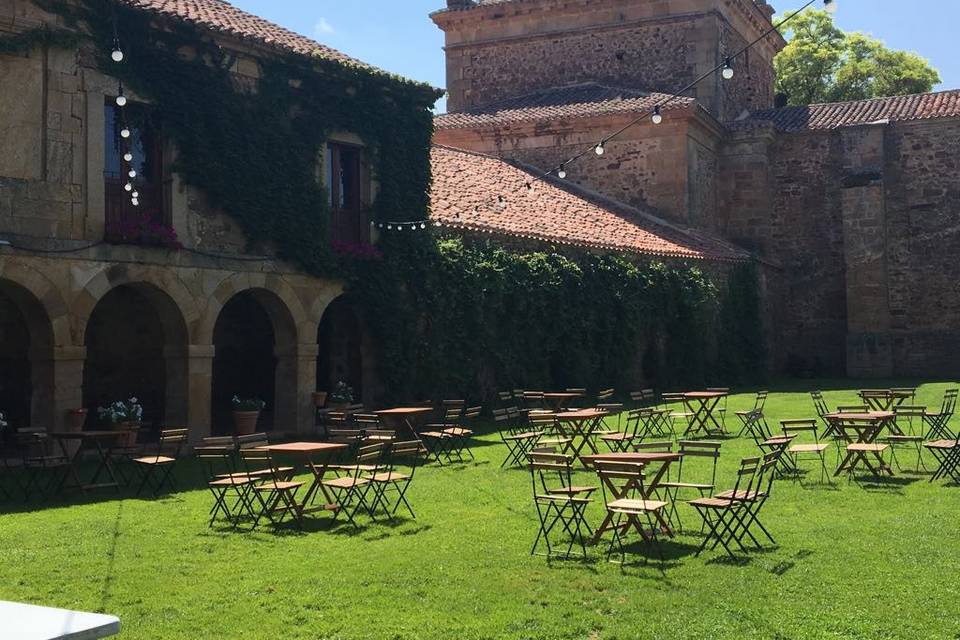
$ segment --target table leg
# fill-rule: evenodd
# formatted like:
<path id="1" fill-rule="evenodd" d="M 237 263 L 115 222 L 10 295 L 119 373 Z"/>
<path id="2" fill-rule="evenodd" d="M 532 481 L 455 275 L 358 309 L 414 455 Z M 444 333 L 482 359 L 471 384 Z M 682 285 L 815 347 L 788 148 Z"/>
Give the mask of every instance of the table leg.
<path id="1" fill-rule="evenodd" d="M 68 473 L 64 475 L 57 489 L 58 492 L 64 489 L 71 488 L 78 488 L 85 493 L 83 486 L 77 467 L 80 453 L 82 449 L 83 440 L 81 440 L 75 452 L 71 456 L 66 445 L 66 439 L 59 437 L 58 442 L 62 452 L 68 463 Z M 67 477 L 71 477 L 74 483 L 72 486 L 66 486 Z"/>
<path id="2" fill-rule="evenodd" d="M 94 439 L 94 443 L 100 459 L 100 463 L 97 468 L 90 482 L 90 488 L 94 488 L 112 486 L 119 492 L 119 486 L 114 471 L 110 462 L 110 454 L 115 445 L 111 445 L 105 450 L 99 439 Z M 97 481 L 103 471 L 107 472 L 111 482 L 98 485 Z"/>

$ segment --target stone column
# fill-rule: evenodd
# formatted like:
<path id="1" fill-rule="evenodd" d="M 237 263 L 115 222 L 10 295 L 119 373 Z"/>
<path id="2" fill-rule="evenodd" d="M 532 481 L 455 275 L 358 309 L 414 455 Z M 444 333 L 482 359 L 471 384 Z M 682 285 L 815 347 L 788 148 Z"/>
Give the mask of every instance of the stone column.
<path id="1" fill-rule="evenodd" d="M 317 344 L 309 343 L 296 345 L 293 349 L 278 349 L 275 353 L 277 359 L 275 397 L 275 420 L 274 429 L 282 432 L 311 433 L 315 426 L 315 412 L 311 394 L 316 390 L 316 366 L 319 349 Z"/>
<path id="2" fill-rule="evenodd" d="M 190 431 L 190 442 L 195 442 L 211 434 L 211 416 L 213 359 L 215 354 L 215 347 L 211 345 L 188 345 L 186 349 L 186 361 L 185 365 L 187 399 L 186 408 L 186 424 Z M 168 400 L 170 395 L 169 386 L 172 377 L 168 370 Z M 168 367 L 170 362 L 168 358 Z"/>
<path id="3" fill-rule="evenodd" d="M 32 413 L 32 426 L 42 426 L 50 430 L 65 430 L 67 423 L 67 412 L 72 409 L 83 408 L 83 371 L 87 347 L 61 346 L 49 351 L 31 353 L 32 380 L 33 384 Z M 87 407 L 89 413 L 96 413 L 96 407 Z"/>
<path id="4" fill-rule="evenodd" d="M 165 391 L 163 424 L 164 428 L 185 427 L 189 416 L 188 367 L 188 355 L 185 345 L 169 345 L 164 348 L 165 384 Z"/>

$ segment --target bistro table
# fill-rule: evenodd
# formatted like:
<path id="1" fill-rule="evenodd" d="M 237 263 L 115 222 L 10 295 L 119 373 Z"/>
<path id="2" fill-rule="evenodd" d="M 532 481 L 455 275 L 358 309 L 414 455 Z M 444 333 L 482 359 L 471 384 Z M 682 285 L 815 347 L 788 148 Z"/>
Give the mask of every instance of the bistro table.
<path id="1" fill-rule="evenodd" d="M 873 473 L 879 476 L 883 472 L 893 475 L 892 468 L 882 459 L 882 454 L 889 446 L 885 444 L 875 444 L 876 440 L 885 427 L 895 429 L 895 413 L 890 411 L 873 411 L 864 413 L 835 413 L 827 414 L 823 417 L 830 423 L 833 433 L 839 434 L 847 440 L 846 452 L 835 473 L 835 477 L 846 471 L 852 473 L 860 461 Z M 867 453 L 874 455 L 878 463 L 876 468 L 870 463 Z"/>
<path id="2" fill-rule="evenodd" d="M 629 463 L 641 463 L 645 465 L 660 464 L 656 472 L 645 481 L 641 498 L 648 501 L 669 473 L 669 468 L 673 462 L 679 461 L 683 457 L 681 453 L 665 452 L 622 452 L 585 455 L 581 459 L 587 467 L 594 468 L 597 461 L 605 461 Z M 630 491 L 640 489 L 632 480 L 622 486 L 618 486 L 608 479 L 603 480 L 615 501 L 628 495 Z M 595 544 L 612 526 L 614 515 L 608 512 L 594 534 Z M 663 531 L 672 536 L 673 534 L 668 522 L 663 518 L 662 514 L 657 513 L 656 517 Z"/>
<path id="3" fill-rule="evenodd" d="M 570 449 L 576 458 L 580 459 L 582 450 L 586 445 L 594 455 L 599 453 L 593 440 L 594 433 L 602 424 L 603 418 L 609 413 L 605 410 L 599 409 L 584 409 L 580 410 L 557 413 L 554 417 L 562 436 L 571 438 Z"/>
<path id="4" fill-rule="evenodd" d="M 859 392 L 860 397 L 869 408 L 874 411 L 892 411 L 903 404 L 906 400 L 915 396 L 915 392 L 907 389 L 864 389 Z"/>
<path id="5" fill-rule="evenodd" d="M 119 483 L 111 461 L 113 449 L 117 447 L 118 441 L 128 436 L 128 432 L 123 430 L 90 430 L 86 431 L 58 432 L 50 432 L 49 436 L 59 442 L 62 453 L 68 460 L 68 471 L 59 488 L 78 488 L 83 492 L 93 489 L 111 487 L 119 490 Z M 93 449 L 97 452 L 99 463 L 90 481 L 85 483 L 81 479 L 79 471 L 79 464 L 81 455 L 85 447 L 90 448 L 91 443 Z M 71 455 L 66 443 L 71 440 L 79 440 L 80 444 Z M 104 482 L 97 482 L 104 471 L 109 479 Z M 65 484 L 68 477 L 74 482 L 70 485 Z"/>
<path id="6" fill-rule="evenodd" d="M 415 439 L 420 439 L 415 424 L 418 420 L 425 416 L 433 413 L 433 409 L 429 407 L 399 407 L 373 412 L 380 417 L 385 427 L 399 431 L 398 427 L 406 427 Z"/>
<path id="7" fill-rule="evenodd" d="M 584 394 L 577 392 L 548 392 L 542 394 L 543 401 L 551 411 L 560 412 L 565 406 L 575 399 L 583 397 Z"/>
<path id="8" fill-rule="evenodd" d="M 93 640 L 118 634 L 120 630 L 120 621 L 116 616 L 75 611 L 4 601 L 0 601 L 0 620 L 2 624 L 0 635 L 5 640 L 54 640 L 59 639 L 82 640 Z"/>
<path id="9" fill-rule="evenodd" d="M 313 475 L 313 480 L 302 500 L 304 507 L 313 503 L 319 489 L 327 502 L 312 508 L 304 508 L 303 513 L 322 510 L 336 511 L 341 506 L 335 503 L 322 484 L 323 477 L 328 471 L 330 455 L 334 452 L 345 450 L 348 445 L 344 443 L 314 442 L 292 442 L 288 443 L 261 446 L 259 449 L 268 451 L 272 454 L 280 454 L 298 459 Z M 323 458 L 319 463 L 317 457 Z"/>
<path id="10" fill-rule="evenodd" d="M 701 430 L 707 435 L 723 435 L 725 431 L 714 415 L 717 408 L 722 399 L 728 396 L 728 391 L 693 391 L 682 394 L 686 406 L 691 415 L 688 426 L 683 436 L 696 436 Z"/>

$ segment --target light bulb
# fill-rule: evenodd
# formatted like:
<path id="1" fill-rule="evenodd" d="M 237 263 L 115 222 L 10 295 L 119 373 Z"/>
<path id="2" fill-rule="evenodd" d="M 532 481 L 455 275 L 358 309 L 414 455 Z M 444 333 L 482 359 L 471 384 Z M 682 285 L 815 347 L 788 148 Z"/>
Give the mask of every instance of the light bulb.
<path id="1" fill-rule="evenodd" d="M 125 106 L 127 102 L 127 99 L 122 93 L 116 97 L 116 104 L 121 107 Z"/>
<path id="2" fill-rule="evenodd" d="M 131 203 L 132 201 L 133 206 L 139 206 L 139 200 L 136 198 L 132 198 Z"/>
<path id="3" fill-rule="evenodd" d="M 422 229 L 426 229 L 426 223 L 421 223 L 420 228 Z"/>
<path id="4" fill-rule="evenodd" d="M 565 169 L 565 165 L 561 164 L 559 169 L 558 172 L 558 177 L 561 179 L 565 179 L 567 175 L 567 173 Z"/>
<path id="5" fill-rule="evenodd" d="M 133 188 L 132 184 L 128 182 L 129 183 L 126 183 L 124 187 L 125 191 L 130 192 L 134 189 Z"/>
<path id="6" fill-rule="evenodd" d="M 603 155 L 605 151 L 603 142 L 601 142 L 595 147 L 595 151 L 596 155 L 601 156 Z"/>
<path id="7" fill-rule="evenodd" d="M 662 124 L 663 118 L 661 114 L 661 110 L 659 105 L 654 107 L 654 112 L 651 118 L 652 123 L 657 125 Z"/>
<path id="8" fill-rule="evenodd" d="M 129 129 L 125 127 L 120 132 L 121 137 L 125 139 L 130 137 L 131 133 Z"/>
<path id="9" fill-rule="evenodd" d="M 731 63 L 731 58 L 727 57 L 724 63 L 724 67 L 722 71 L 722 77 L 727 80 L 733 79 L 734 75 L 734 70 Z"/>
<path id="10" fill-rule="evenodd" d="M 399 231 L 401 231 L 405 228 L 401 225 L 397 225 L 397 230 Z"/>
<path id="11" fill-rule="evenodd" d="M 115 45 L 113 50 L 111 54 L 111 57 L 114 62 L 120 62 L 124 60 L 124 55 L 122 51 L 119 47 L 119 45 Z"/>
<path id="12" fill-rule="evenodd" d="M 136 177 L 137 176 L 137 172 L 135 170 L 131 169 L 128 173 L 128 175 L 131 179 Z"/>
<path id="13" fill-rule="evenodd" d="M 835 14 L 837 9 L 837 4 L 836 0 L 824 0 L 824 8 L 827 12 L 831 14 Z"/>
<path id="14" fill-rule="evenodd" d="M 388 230 L 392 230 L 392 226 L 391 224 L 387 224 L 387 228 Z"/>
<path id="15" fill-rule="evenodd" d="M 131 195 L 133 199 L 134 198 L 138 198 L 139 196 L 138 191 L 134 190 Z"/>
<path id="16" fill-rule="evenodd" d="M 123 157 L 124 161 L 129 162 L 133 161 L 133 154 L 129 152 L 126 152 Z"/>
<path id="17" fill-rule="evenodd" d="M 442 226 L 442 224 L 438 219 L 436 222 L 435 220 L 434 226 L 438 227 Z"/>

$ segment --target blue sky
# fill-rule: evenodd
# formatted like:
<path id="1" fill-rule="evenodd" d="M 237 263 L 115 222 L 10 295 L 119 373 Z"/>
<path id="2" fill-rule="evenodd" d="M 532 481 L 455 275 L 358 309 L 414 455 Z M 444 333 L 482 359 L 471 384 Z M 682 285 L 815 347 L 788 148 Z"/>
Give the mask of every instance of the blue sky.
<path id="1" fill-rule="evenodd" d="M 445 0 L 231 0 L 236 6 L 306 35 L 366 62 L 401 75 L 442 87 L 445 83 L 443 36 L 428 17 L 429 13 L 445 5 Z M 956 56 L 956 25 L 960 20 L 960 0 L 838 0 L 837 23 L 844 30 L 865 32 L 884 41 L 888 46 L 915 51 L 932 62 L 940 72 L 943 82 L 939 88 L 960 88 L 960 56 Z M 804 0 L 771 0 L 781 15 L 802 5 Z"/>

